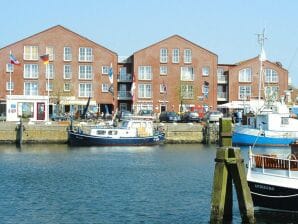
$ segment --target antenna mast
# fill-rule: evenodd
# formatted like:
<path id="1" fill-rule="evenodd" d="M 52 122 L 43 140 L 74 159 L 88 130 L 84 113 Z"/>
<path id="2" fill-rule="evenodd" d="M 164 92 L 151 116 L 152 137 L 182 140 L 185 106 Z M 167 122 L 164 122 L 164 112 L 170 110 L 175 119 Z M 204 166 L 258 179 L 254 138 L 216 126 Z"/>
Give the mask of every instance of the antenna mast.
<path id="1" fill-rule="evenodd" d="M 257 34 L 258 40 L 258 42 L 260 46 L 261 52 L 259 56 L 260 66 L 259 76 L 258 97 L 258 101 L 260 107 L 261 91 L 261 86 L 263 79 L 263 62 L 266 61 L 266 57 L 264 49 L 264 42 L 267 38 L 265 36 L 265 30 L 264 28 L 261 34 Z"/>

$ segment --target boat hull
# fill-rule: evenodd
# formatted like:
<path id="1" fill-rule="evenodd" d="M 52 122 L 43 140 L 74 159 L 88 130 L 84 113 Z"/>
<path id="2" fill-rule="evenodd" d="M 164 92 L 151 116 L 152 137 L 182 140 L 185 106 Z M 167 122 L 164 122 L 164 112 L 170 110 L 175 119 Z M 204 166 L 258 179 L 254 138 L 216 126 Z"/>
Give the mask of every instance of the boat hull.
<path id="1" fill-rule="evenodd" d="M 114 138 L 94 136 L 82 133 L 75 132 L 73 131 L 69 131 L 68 134 L 68 143 L 73 146 L 138 146 L 151 145 L 155 145 L 163 143 L 165 139 L 165 137 L 163 133 L 158 134 L 153 136 L 145 137 L 124 137 Z"/>
<path id="2" fill-rule="evenodd" d="M 234 132 L 232 136 L 232 141 L 233 145 L 250 145 L 269 146 L 288 146 L 288 145 L 296 140 L 295 138 L 279 137 L 273 137 L 258 135 L 242 133 L 235 131 Z"/>
<path id="3" fill-rule="evenodd" d="M 255 207 L 258 207 L 262 209 L 269 209 L 281 211 L 296 212 L 298 212 L 298 189 L 294 189 L 283 187 L 260 183 L 252 181 L 248 181 L 248 183 L 251 193 L 253 201 Z"/>

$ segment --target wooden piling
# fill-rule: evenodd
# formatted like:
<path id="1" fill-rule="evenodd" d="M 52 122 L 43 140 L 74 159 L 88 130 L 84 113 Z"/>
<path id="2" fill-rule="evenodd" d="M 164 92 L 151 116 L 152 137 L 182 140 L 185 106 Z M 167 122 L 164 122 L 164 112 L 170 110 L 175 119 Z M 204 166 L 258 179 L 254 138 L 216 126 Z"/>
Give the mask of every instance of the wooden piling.
<path id="1" fill-rule="evenodd" d="M 24 126 L 22 122 L 22 119 L 20 119 L 20 123 L 18 125 L 17 123 L 16 132 L 16 145 L 19 147 L 21 147 L 23 139 L 23 136 Z"/>
<path id="2" fill-rule="evenodd" d="M 230 118 L 221 118 L 219 124 L 219 146 L 232 146 L 232 119 Z"/>

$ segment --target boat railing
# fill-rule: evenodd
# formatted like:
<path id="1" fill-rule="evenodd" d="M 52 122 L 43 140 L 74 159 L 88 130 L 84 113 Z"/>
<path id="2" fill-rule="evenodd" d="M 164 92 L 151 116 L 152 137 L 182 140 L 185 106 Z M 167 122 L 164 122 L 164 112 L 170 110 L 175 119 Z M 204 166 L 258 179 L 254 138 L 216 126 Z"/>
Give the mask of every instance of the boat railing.
<path id="1" fill-rule="evenodd" d="M 298 161 L 294 155 L 289 155 L 289 158 L 280 158 L 276 156 L 278 155 L 255 154 L 251 154 L 250 157 L 250 168 L 258 168 L 262 170 L 262 173 L 267 174 L 273 175 L 290 177 L 294 178 L 298 178 L 297 174 L 296 177 L 292 175 L 294 171 L 298 171 Z M 288 172 L 285 173 L 277 172 L 274 172 L 279 170 L 283 170 Z"/>

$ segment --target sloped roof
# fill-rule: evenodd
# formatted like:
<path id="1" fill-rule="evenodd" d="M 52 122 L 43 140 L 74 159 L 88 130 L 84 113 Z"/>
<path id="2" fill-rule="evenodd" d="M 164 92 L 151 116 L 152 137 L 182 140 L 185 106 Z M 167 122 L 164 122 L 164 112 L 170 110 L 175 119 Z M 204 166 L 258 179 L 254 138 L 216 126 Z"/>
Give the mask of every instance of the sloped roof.
<path id="1" fill-rule="evenodd" d="M 60 25 L 56 25 L 56 26 L 51 27 L 47 29 L 32 35 L 10 44 L 4 47 L 0 48 L 0 50 L 4 49 L 23 41 L 34 37 L 47 32 L 56 29 L 61 29 L 67 32 L 69 32 L 76 36 L 78 36 L 80 38 L 90 42 L 100 47 L 105 49 L 110 52 L 117 55 L 117 53 L 91 40 L 69 29 L 64 27 L 65 26 Z"/>
<path id="2" fill-rule="evenodd" d="M 182 40 L 183 41 L 190 43 L 190 44 L 195 46 L 196 47 L 200 48 L 216 56 L 218 55 L 208 50 L 207 49 L 200 46 L 190 41 L 179 35 L 175 34 L 176 35 L 173 35 L 169 37 L 155 43 L 148 46 L 133 53 L 134 54 L 135 54 L 151 47 L 161 43 L 165 41 L 173 38 L 177 38 Z"/>

